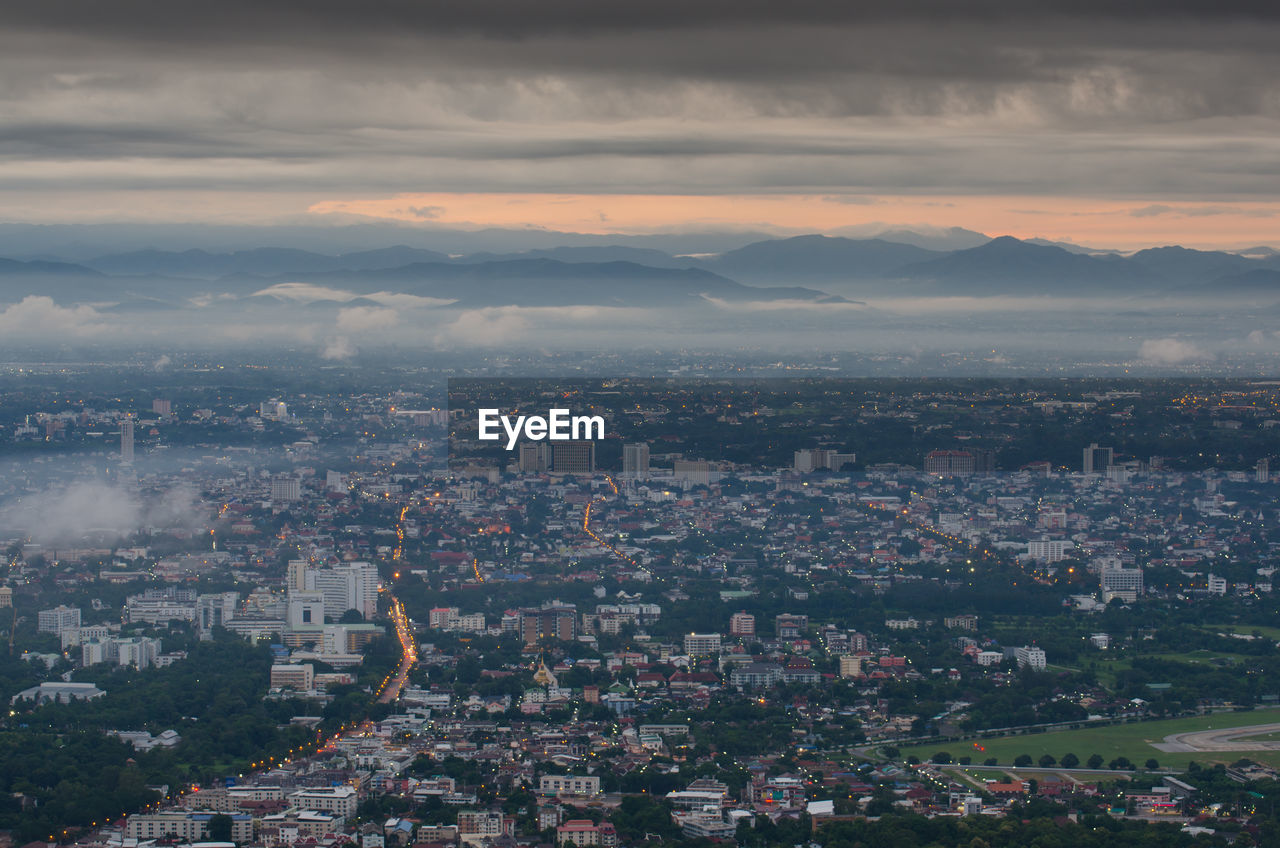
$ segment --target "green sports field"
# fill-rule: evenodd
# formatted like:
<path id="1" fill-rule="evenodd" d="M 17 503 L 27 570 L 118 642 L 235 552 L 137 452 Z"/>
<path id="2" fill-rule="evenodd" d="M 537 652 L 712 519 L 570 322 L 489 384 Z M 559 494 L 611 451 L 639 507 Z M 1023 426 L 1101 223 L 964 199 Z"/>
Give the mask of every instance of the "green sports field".
<path id="1" fill-rule="evenodd" d="M 1280 709 L 1270 708 L 1243 712 L 1231 712 L 1184 718 L 1084 728 L 1075 730 L 902 747 L 901 757 L 913 755 L 927 762 L 936 752 L 947 751 L 955 760 L 968 755 L 975 766 L 994 756 L 1000 765 L 1011 765 L 1020 754 L 1030 755 L 1035 763 L 1046 752 L 1059 760 L 1069 752 L 1079 757 L 1081 768 L 1092 754 L 1102 755 L 1105 764 L 1122 755 L 1141 768 L 1148 758 L 1155 758 L 1162 767 L 1184 768 L 1192 760 L 1202 763 L 1223 762 L 1230 763 L 1242 757 L 1280 766 L 1280 751 L 1168 753 L 1157 750 L 1149 743 L 1160 742 L 1169 734 L 1274 723 L 1280 723 Z M 974 747 L 974 741 L 986 751 Z"/>

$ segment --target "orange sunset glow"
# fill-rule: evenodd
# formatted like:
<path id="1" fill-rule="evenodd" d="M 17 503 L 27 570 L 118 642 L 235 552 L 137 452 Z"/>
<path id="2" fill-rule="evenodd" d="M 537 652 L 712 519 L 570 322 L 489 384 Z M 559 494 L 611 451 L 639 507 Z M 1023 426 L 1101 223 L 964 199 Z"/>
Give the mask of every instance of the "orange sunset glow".
<path id="1" fill-rule="evenodd" d="M 929 196 L 857 196 L 810 194 L 691 195 L 506 193 L 412 193 L 380 198 L 318 201 L 308 208 L 312 215 L 345 215 L 393 221 L 468 228 L 533 228 L 592 234 L 631 233 L 717 229 L 840 233 L 847 229 L 898 224 L 942 228 L 959 225 L 991 234 L 1051 238 L 1122 250 L 1173 242 L 1189 245 L 1265 242 L 1273 236 L 1280 203 L 1218 203 L 1019 196 L 963 197 Z"/>

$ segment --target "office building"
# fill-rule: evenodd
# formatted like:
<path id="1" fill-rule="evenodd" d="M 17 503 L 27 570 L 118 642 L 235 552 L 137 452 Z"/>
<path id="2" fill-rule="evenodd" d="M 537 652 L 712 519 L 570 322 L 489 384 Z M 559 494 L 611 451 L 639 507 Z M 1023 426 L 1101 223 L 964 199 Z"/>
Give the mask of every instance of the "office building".
<path id="1" fill-rule="evenodd" d="M 173 810 L 146 814 L 136 814 L 126 817 L 125 837 L 135 842 L 153 842 L 169 836 L 175 836 L 186 844 L 208 841 L 210 837 L 209 826 L 210 820 L 219 813 L 208 811 Z M 231 820 L 231 841 L 240 844 L 249 844 L 253 839 L 253 819 L 248 813 L 233 813 L 228 815 Z"/>
<path id="2" fill-rule="evenodd" d="M 685 635 L 683 640 L 685 653 L 691 657 L 706 656 L 719 653 L 721 649 L 721 635 L 717 633 L 700 634 L 692 633 Z"/>
<path id="3" fill-rule="evenodd" d="M 271 500 L 275 503 L 284 503 L 296 501 L 301 498 L 300 480 L 292 475 L 277 475 L 271 479 Z"/>
<path id="4" fill-rule="evenodd" d="M 129 464 L 133 462 L 135 457 L 134 446 L 134 422 L 132 416 L 127 416 L 121 421 L 120 430 L 120 458 L 122 463 Z"/>
<path id="5" fill-rule="evenodd" d="M 81 624 L 81 611 L 77 608 L 72 608 L 64 605 L 60 605 L 52 609 L 39 611 L 37 615 L 37 631 L 57 634 L 65 630 L 78 629 Z"/>
<path id="6" fill-rule="evenodd" d="M 320 811 L 329 813 L 344 820 L 355 815 L 358 804 L 357 790 L 348 784 L 334 786 L 305 788 L 288 794 L 286 798 L 290 805 L 299 809 Z"/>
<path id="7" fill-rule="evenodd" d="M 864 658 L 860 656 L 850 655 L 845 655 L 840 657 L 839 662 L 839 673 L 842 678 L 856 678 L 862 676 L 863 662 Z"/>
<path id="8" fill-rule="evenodd" d="M 325 607 L 325 597 L 323 592 L 315 591 L 289 591 L 287 598 L 287 605 L 286 622 L 289 629 L 296 631 L 319 628 L 324 625 Z"/>
<path id="9" fill-rule="evenodd" d="M 1091 443 L 1088 447 L 1084 448 L 1082 465 L 1084 474 L 1103 474 L 1113 465 L 1113 449 L 1109 447 L 1101 447 L 1096 443 Z"/>
<path id="10" fill-rule="evenodd" d="M 796 450 L 793 456 L 793 469 L 800 473 L 806 473 L 814 471 L 840 471 L 847 465 L 853 465 L 856 461 L 856 454 L 842 452 L 828 449 Z"/>
<path id="11" fill-rule="evenodd" d="M 1047 666 L 1047 660 L 1045 652 L 1041 648 L 1034 646 L 1023 646 L 1015 649 L 1014 656 L 1019 668 L 1029 668 L 1039 671 L 1045 670 Z"/>
<path id="12" fill-rule="evenodd" d="M 650 449 L 647 443 L 624 444 L 623 451 L 623 475 L 631 477 L 647 477 L 650 470 Z"/>
<path id="13" fill-rule="evenodd" d="M 569 820 L 557 828 L 557 844 L 579 846 L 583 848 L 613 848 L 618 845 L 618 837 L 614 826 L 607 822 L 597 824 L 588 819 Z"/>
<path id="14" fill-rule="evenodd" d="M 926 455 L 924 461 L 924 473 L 942 476 L 966 476 L 974 473 L 976 469 L 975 458 L 970 451 L 934 450 Z"/>
<path id="15" fill-rule="evenodd" d="M 207 639 L 211 637 L 213 628 L 226 625 L 236 617 L 239 601 L 239 596 L 237 592 L 229 592 L 210 594 L 202 594 L 196 599 L 195 622 L 202 638 Z"/>
<path id="16" fill-rule="evenodd" d="M 357 610 L 367 620 L 376 616 L 379 582 L 376 568 L 368 563 L 353 562 L 329 568 L 319 569 L 308 569 L 306 576 L 308 592 L 320 592 L 324 598 L 324 615 L 333 621 L 337 621 L 349 610 Z"/>
<path id="17" fill-rule="evenodd" d="M 306 576 L 309 564 L 307 560 L 290 560 L 287 565 L 285 591 L 306 591 Z"/>
<path id="18" fill-rule="evenodd" d="M 592 796 L 600 794 L 600 777 L 596 776 L 568 775 L 544 775 L 539 778 L 538 793 L 544 795 L 559 795 Z"/>
<path id="19" fill-rule="evenodd" d="M 114 640 L 116 644 L 116 661 L 119 666 L 131 666 L 138 669 L 144 669 L 153 665 L 156 657 L 161 653 L 161 643 L 159 639 L 143 637 L 133 637 Z"/>
<path id="20" fill-rule="evenodd" d="M 1054 563 L 1067 558 L 1069 552 L 1074 550 L 1074 542 L 1067 540 L 1060 540 L 1042 539 L 1029 541 L 1027 553 L 1031 559 L 1047 563 Z"/>
<path id="21" fill-rule="evenodd" d="M 1141 568 L 1106 567 L 1101 570 L 1101 591 L 1103 603 L 1108 603 L 1113 599 L 1118 598 L 1127 603 L 1136 601 L 1143 592 L 1143 572 Z"/>
<path id="22" fill-rule="evenodd" d="M 718 472 L 713 472 L 712 464 L 706 461 L 676 460 L 673 464 L 673 479 L 685 482 L 693 486 L 707 486 L 714 480 L 718 480 L 719 476 Z"/>
<path id="23" fill-rule="evenodd" d="M 576 611 L 574 607 L 554 606 L 537 609 L 524 609 L 519 612 L 519 630 L 524 643 L 528 645 L 536 645 L 544 639 L 553 639 L 563 641 L 572 641 L 576 636 Z"/>
<path id="24" fill-rule="evenodd" d="M 752 637 L 756 635 L 756 623 L 754 615 L 744 612 L 739 612 L 732 615 L 730 619 L 730 634 L 735 636 Z"/>
<path id="25" fill-rule="evenodd" d="M 550 465 L 548 469 L 551 473 L 562 474 L 590 474 L 595 472 L 595 445 L 593 441 L 579 440 L 575 441 L 554 442 L 550 444 Z"/>
<path id="26" fill-rule="evenodd" d="M 291 689 L 297 691 L 311 691 L 314 687 L 314 665 L 308 664 L 277 664 L 271 666 L 269 686 L 273 689 Z"/>

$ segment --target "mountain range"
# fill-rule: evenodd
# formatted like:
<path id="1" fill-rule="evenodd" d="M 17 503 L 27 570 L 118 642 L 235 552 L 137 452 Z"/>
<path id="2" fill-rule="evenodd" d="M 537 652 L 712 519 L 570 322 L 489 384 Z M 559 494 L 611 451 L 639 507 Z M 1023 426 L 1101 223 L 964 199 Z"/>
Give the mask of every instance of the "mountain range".
<path id="1" fill-rule="evenodd" d="M 403 245 L 333 254 L 281 246 L 220 252 L 203 249 L 172 251 L 149 249 L 104 254 L 74 262 L 51 258 L 25 261 L 0 258 L 0 302 L 13 303 L 30 294 L 46 295 L 63 305 L 86 303 L 118 308 L 182 306 L 199 297 L 230 297 L 252 302 L 281 302 L 297 296 L 297 289 L 280 289 L 280 285 L 309 285 L 319 292 L 309 302 L 351 303 L 373 294 L 412 295 L 463 308 L 498 306 L 696 306 L 710 299 L 731 302 L 777 302 L 838 303 L 865 296 L 1062 296 L 1133 295 L 1258 297 L 1280 292 L 1280 252 L 1261 246 L 1237 253 L 1167 246 L 1124 255 L 1035 240 L 998 237 L 967 247 L 940 251 L 921 244 L 967 243 L 982 235 L 961 230 L 912 240 L 906 232 L 862 239 L 817 235 L 761 240 L 715 254 L 679 255 L 649 247 L 625 245 L 569 245 L 510 253 L 480 252 L 462 255 Z"/>

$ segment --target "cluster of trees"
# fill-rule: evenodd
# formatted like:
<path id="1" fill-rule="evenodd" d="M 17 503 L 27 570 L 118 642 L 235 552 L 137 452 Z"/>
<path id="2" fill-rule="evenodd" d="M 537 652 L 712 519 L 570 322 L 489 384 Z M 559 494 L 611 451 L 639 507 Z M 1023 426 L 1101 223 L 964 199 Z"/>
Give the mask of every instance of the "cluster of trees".
<path id="1" fill-rule="evenodd" d="M 139 670 L 95 667 L 79 671 L 76 679 L 94 683 L 108 693 L 91 701 L 27 706 L 9 718 L 0 734 L 0 829 L 10 828 L 21 843 L 60 835 L 64 828 L 112 820 L 158 799 L 158 793 L 146 787 L 168 786 L 171 792 L 249 770 L 251 763 L 273 758 L 281 760 L 308 747 L 368 705 L 369 695 L 352 686 L 328 707 L 340 706 L 321 723 L 321 732 L 288 722 L 292 716 L 310 712 L 305 704 L 293 700 L 265 701 L 272 658 L 266 646 L 254 646 L 223 630 L 213 641 L 193 644 L 188 660 L 167 667 Z M 155 734 L 170 728 L 183 736 L 179 746 L 140 752 L 103 732 L 107 730 L 147 730 Z"/>

